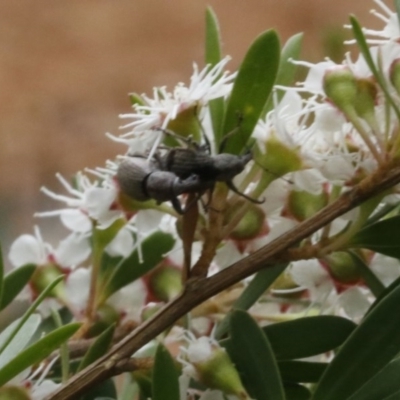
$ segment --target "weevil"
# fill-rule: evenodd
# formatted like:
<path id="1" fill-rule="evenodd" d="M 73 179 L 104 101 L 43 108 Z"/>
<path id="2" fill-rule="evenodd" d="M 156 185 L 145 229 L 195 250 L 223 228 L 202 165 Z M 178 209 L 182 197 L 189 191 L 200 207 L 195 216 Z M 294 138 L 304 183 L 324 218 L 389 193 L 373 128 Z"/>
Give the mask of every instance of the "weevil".
<path id="1" fill-rule="evenodd" d="M 158 169 L 158 164 L 153 160 L 148 160 L 143 156 L 131 156 L 124 159 L 120 164 L 117 171 L 116 177 L 122 192 L 135 200 L 142 202 L 153 199 L 159 204 L 166 201 L 171 201 L 174 208 L 179 214 L 183 214 L 184 210 L 177 196 L 187 193 L 202 193 L 212 186 L 212 182 L 202 179 L 197 175 L 193 173 L 188 175 L 183 178 L 170 171 Z"/>
<path id="2" fill-rule="evenodd" d="M 201 181 L 208 182 L 208 186 L 213 182 L 225 182 L 230 189 L 239 195 L 254 203 L 261 204 L 266 200 L 261 200 L 255 199 L 239 191 L 232 181 L 234 177 L 243 171 L 248 162 L 252 159 L 252 153 L 249 151 L 242 155 L 237 155 L 226 153 L 220 153 L 216 155 L 211 155 L 209 149 L 210 149 L 209 142 L 204 145 L 200 145 L 188 138 L 180 137 L 172 132 L 165 130 L 162 132 L 186 143 L 188 147 L 175 147 L 170 149 L 163 155 L 155 154 L 155 160 L 160 170 L 172 172 L 182 179 L 186 179 L 193 174 L 197 175 Z"/>

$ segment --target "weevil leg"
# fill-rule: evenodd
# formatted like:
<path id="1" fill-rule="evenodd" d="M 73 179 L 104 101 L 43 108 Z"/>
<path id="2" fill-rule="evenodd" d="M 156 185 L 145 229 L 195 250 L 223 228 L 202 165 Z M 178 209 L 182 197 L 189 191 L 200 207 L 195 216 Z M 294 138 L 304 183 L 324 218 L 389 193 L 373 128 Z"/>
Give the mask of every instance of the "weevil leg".
<path id="1" fill-rule="evenodd" d="M 257 204 L 261 204 L 265 202 L 265 198 L 261 199 L 262 200 L 255 199 L 239 191 L 236 187 L 232 181 L 227 181 L 226 183 L 229 188 L 237 194 L 246 199 L 252 202 Z"/>
<path id="2" fill-rule="evenodd" d="M 175 210 L 178 214 L 183 215 L 184 213 L 182 206 L 178 198 L 177 197 L 173 197 L 171 200 L 172 205 Z"/>

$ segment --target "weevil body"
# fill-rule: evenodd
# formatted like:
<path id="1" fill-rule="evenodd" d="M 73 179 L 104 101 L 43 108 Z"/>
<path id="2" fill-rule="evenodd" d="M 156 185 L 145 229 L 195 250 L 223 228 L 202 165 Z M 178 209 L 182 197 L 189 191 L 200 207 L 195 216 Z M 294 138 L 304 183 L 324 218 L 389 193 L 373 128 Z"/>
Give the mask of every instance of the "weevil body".
<path id="1" fill-rule="evenodd" d="M 243 171 L 248 162 L 252 159 L 252 153 L 248 152 L 243 155 L 235 155 L 227 153 L 222 153 L 215 155 L 211 155 L 206 152 L 204 147 L 197 145 L 191 148 L 174 148 L 168 151 L 165 155 L 155 157 L 160 169 L 172 172 L 181 178 L 184 179 L 193 174 L 199 175 L 200 180 L 209 182 L 214 181 L 225 182 L 231 190 L 252 202 L 261 204 L 265 201 L 251 198 L 238 190 L 232 181 L 234 177 Z"/>
<path id="2" fill-rule="evenodd" d="M 153 199 L 159 204 L 165 201 L 171 201 L 173 206 L 178 213 L 183 213 L 181 204 L 177 197 L 182 194 L 187 193 L 201 193 L 211 187 L 212 183 L 202 179 L 197 175 L 193 173 L 184 178 L 180 177 L 173 172 L 158 169 L 155 161 L 150 161 L 143 157 L 137 156 L 133 156 L 123 160 L 119 165 L 116 176 L 121 190 L 130 197 L 138 201 L 146 201 Z"/>

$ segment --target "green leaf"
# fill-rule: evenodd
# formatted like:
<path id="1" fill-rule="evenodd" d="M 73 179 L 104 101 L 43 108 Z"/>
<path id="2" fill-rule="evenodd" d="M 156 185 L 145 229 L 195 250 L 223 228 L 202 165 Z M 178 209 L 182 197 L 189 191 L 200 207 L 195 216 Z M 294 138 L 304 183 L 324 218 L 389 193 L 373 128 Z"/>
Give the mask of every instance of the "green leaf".
<path id="1" fill-rule="evenodd" d="M 219 25 L 217 17 L 215 13 L 211 7 L 207 7 L 206 12 L 206 27 L 205 50 L 205 59 L 206 63 L 213 66 L 217 64 L 221 59 L 221 47 L 220 32 Z"/>
<path id="2" fill-rule="evenodd" d="M 302 361 L 279 361 L 278 365 L 283 382 L 310 383 L 318 382 L 322 375 L 328 365 L 327 363 L 312 362 Z"/>
<path id="3" fill-rule="evenodd" d="M 237 300 L 233 303 L 232 309 L 241 310 L 245 310 L 249 309 L 270 286 L 285 269 L 288 264 L 278 264 L 272 267 L 263 269 L 256 274 L 248 286 L 244 290 Z M 221 322 L 217 328 L 214 337 L 218 339 L 225 335 L 228 330 L 231 313 L 229 313 Z"/>
<path id="4" fill-rule="evenodd" d="M 351 321 L 344 318 L 333 316 L 315 316 L 302 318 L 296 320 L 273 324 L 265 327 L 263 329 L 271 344 L 277 359 L 290 359 L 303 358 L 327 352 L 340 346 L 348 337 L 357 326 Z"/>
<path id="5" fill-rule="evenodd" d="M 275 31 L 270 30 L 263 33 L 257 38 L 250 47 L 241 65 L 228 102 L 223 127 L 223 134 L 227 136 L 223 151 L 229 153 L 238 154 L 242 151 L 255 127 L 267 100 L 273 86 L 277 72 L 279 63 L 279 40 Z M 241 124 L 237 133 L 228 135 L 236 129 L 241 118 L 243 119 Z"/>
<path id="6" fill-rule="evenodd" d="M 400 25 L 400 0 L 395 0 L 395 7 L 397 15 L 397 17 L 399 25 Z"/>
<path id="7" fill-rule="evenodd" d="M 21 350 L 25 348 L 27 344 L 31 341 L 41 322 L 41 317 L 37 314 L 33 314 L 27 318 L 19 330 L 15 334 L 13 333 L 18 325 L 21 323 L 21 318 L 14 321 L 5 329 L 1 332 L 0 337 L 0 347 L 5 348 L 0 355 L 0 368 L 6 364 L 18 354 Z M 8 344 L 4 347 L 4 343 L 8 342 Z M 10 341 L 10 336 L 13 338 Z"/>
<path id="8" fill-rule="evenodd" d="M 285 384 L 284 388 L 286 400 L 307 400 L 311 398 L 311 392 L 305 387 L 301 385 L 297 384 Z"/>
<path id="9" fill-rule="evenodd" d="M 328 400 L 347 399 L 391 361 L 400 352 L 400 314 L 396 312 L 400 301 L 400 287 L 396 287 L 392 292 L 387 295 L 368 313 L 363 321 L 354 331 L 343 345 L 325 372 L 316 390 L 313 400 Z"/>
<path id="10" fill-rule="evenodd" d="M 13 339 L 14 337 L 37 308 L 41 303 L 49 294 L 54 288 L 64 277 L 64 275 L 60 275 L 43 290 L 37 298 L 30 306 L 24 314 L 18 321 L 19 321 L 12 333 L 0 346 L 0 354 L 2 354 L 4 350 L 9 344 Z"/>
<path id="11" fill-rule="evenodd" d="M 91 389 L 85 392 L 83 396 L 78 399 L 80 400 L 116 400 L 118 395 L 116 389 L 114 380 L 110 378 L 102 382 Z"/>
<path id="12" fill-rule="evenodd" d="M 115 324 L 109 327 L 99 335 L 90 347 L 86 353 L 79 366 L 77 372 L 82 370 L 99 358 L 105 354 L 108 350 L 111 344 L 115 328 Z"/>
<path id="13" fill-rule="evenodd" d="M 118 290 L 139 278 L 148 272 L 160 263 L 163 259 L 166 253 L 170 251 L 175 243 L 173 237 L 169 234 L 158 231 L 149 236 L 142 242 L 141 247 L 143 257 L 143 261 L 141 264 L 138 250 L 134 251 L 130 256 L 122 260 L 116 268 L 106 284 L 104 286 L 105 288 L 102 294 L 104 301 L 111 295 Z"/>
<path id="14" fill-rule="evenodd" d="M 372 224 L 359 231 L 351 240 L 348 245 L 349 247 L 366 248 L 385 255 L 396 258 L 400 258 L 400 216 L 395 216 Z"/>
<path id="15" fill-rule="evenodd" d="M 19 353 L 17 356 L 0 369 L 0 386 L 3 385 L 30 366 L 40 362 L 48 356 L 55 350 L 60 347 L 60 345 L 70 338 L 79 328 L 82 325 L 78 323 L 71 323 L 73 324 L 66 325 L 54 331 Z"/>
<path id="16" fill-rule="evenodd" d="M 267 338 L 254 320 L 246 312 L 237 310 L 231 315 L 230 326 L 231 341 L 227 350 L 232 360 L 236 365 L 246 389 L 252 398 L 259 400 L 274 400 L 285 399 L 283 387 L 275 358 L 270 344 Z"/>
<path id="17" fill-rule="evenodd" d="M 356 252 L 350 251 L 349 253 L 353 260 L 353 261 L 357 266 L 359 272 L 365 283 L 374 295 L 378 297 L 384 292 L 385 288 L 383 284 L 364 261 Z"/>
<path id="18" fill-rule="evenodd" d="M 295 35 L 288 39 L 283 48 L 281 54 L 279 68 L 275 84 L 283 86 L 289 86 L 293 84 L 298 66 L 291 62 L 292 59 L 298 59 L 300 55 L 301 47 L 304 34 L 300 33 Z M 262 113 L 262 118 L 272 109 L 273 105 L 273 99 L 270 93 L 269 99 L 266 104 Z M 277 92 L 277 97 L 280 101 L 285 92 L 281 90 Z"/>
<path id="19" fill-rule="evenodd" d="M 391 105 L 393 109 L 396 114 L 397 118 L 400 118 L 400 111 L 388 90 L 387 85 L 383 76 L 382 72 L 378 70 L 374 63 L 368 44 L 364 35 L 363 30 L 358 20 L 354 16 L 350 16 L 350 20 L 354 36 L 360 51 L 362 54 L 367 65 L 384 93 L 385 97 L 387 101 Z"/>
<path id="20" fill-rule="evenodd" d="M 3 290 L 0 305 L 0 310 L 4 309 L 21 291 L 29 281 L 37 266 L 33 264 L 27 264 L 18 268 L 14 269 L 4 277 L 3 286 Z"/>
<path id="21" fill-rule="evenodd" d="M 2 303 L 2 300 L 4 288 L 4 267 L 2 251 L 1 244 L 0 245 L 0 307 Z"/>
<path id="22" fill-rule="evenodd" d="M 391 395 L 400 391 L 400 382 L 399 378 L 400 374 L 400 358 L 390 363 L 368 381 L 355 393 L 348 400 L 370 400 L 383 399 Z"/>
<path id="23" fill-rule="evenodd" d="M 217 17 L 212 8 L 208 7 L 206 11 L 206 37 L 205 42 L 206 46 L 205 51 L 205 61 L 207 65 L 215 66 L 221 59 L 221 42 L 219 25 Z M 225 103 L 223 98 L 217 98 L 209 101 L 209 107 L 214 135 L 214 140 L 218 148 L 220 143 L 222 134 L 222 124 L 225 107 L 224 108 Z"/>
<path id="24" fill-rule="evenodd" d="M 152 394 L 153 392 L 152 400 L 180 400 L 179 385 L 178 380 L 179 376 L 173 360 L 171 356 L 164 346 L 160 344 L 157 349 L 154 363 L 152 385 Z"/>

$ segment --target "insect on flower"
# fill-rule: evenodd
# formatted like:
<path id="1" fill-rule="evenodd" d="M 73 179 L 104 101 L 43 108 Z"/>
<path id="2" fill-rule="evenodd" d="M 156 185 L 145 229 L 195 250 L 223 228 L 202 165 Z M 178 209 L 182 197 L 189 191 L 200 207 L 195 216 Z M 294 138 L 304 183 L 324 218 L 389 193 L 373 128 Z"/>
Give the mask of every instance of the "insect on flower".
<path id="1" fill-rule="evenodd" d="M 199 145 L 190 138 L 183 138 L 168 130 L 163 130 L 164 133 L 186 143 L 187 147 L 176 147 L 168 149 L 166 153 L 162 155 L 156 154 L 155 159 L 159 169 L 164 171 L 168 171 L 173 173 L 182 179 L 186 179 L 194 174 L 199 177 L 200 182 L 208 183 L 204 187 L 212 189 L 216 182 L 225 182 L 230 189 L 239 195 L 254 203 L 261 204 L 265 201 L 252 198 L 241 192 L 233 183 L 233 178 L 243 171 L 248 162 L 253 159 L 251 151 L 247 151 L 244 155 L 237 155 L 221 152 L 216 155 L 211 155 L 209 142 L 204 145 Z M 220 147 L 223 148 L 224 141 Z"/>

